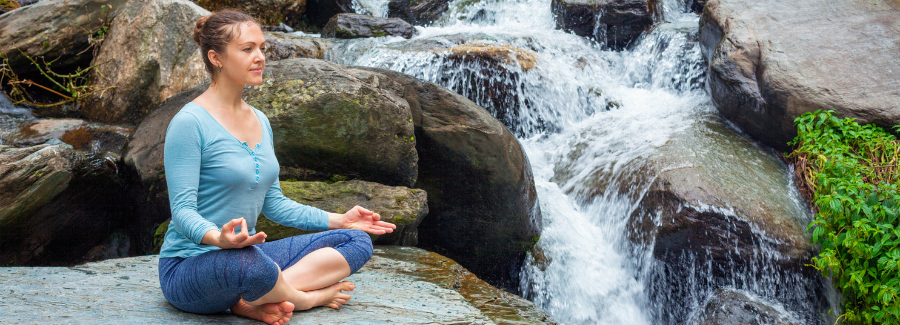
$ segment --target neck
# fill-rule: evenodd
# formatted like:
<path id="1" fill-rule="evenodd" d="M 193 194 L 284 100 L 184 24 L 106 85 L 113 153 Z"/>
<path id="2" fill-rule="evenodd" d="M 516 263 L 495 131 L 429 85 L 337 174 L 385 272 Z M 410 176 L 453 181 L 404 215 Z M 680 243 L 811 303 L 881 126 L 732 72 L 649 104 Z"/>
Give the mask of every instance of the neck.
<path id="1" fill-rule="evenodd" d="M 209 92 L 211 92 L 213 101 L 220 107 L 235 112 L 239 112 L 242 108 L 242 93 L 245 85 L 242 83 L 238 83 L 225 77 L 220 75 L 215 82 L 211 83 L 208 89 Z"/>

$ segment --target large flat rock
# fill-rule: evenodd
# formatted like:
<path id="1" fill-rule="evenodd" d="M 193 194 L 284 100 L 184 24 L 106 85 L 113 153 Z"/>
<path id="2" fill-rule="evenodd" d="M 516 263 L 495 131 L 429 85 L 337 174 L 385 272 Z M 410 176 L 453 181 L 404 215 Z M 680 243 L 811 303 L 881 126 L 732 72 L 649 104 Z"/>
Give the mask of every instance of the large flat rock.
<path id="1" fill-rule="evenodd" d="M 363 269 L 347 279 L 356 283 L 356 289 L 351 292 L 352 299 L 337 311 L 323 306 L 295 314 L 290 324 L 371 324 L 375 323 L 432 324 L 555 323 L 543 311 L 528 301 L 489 286 L 451 260 L 437 254 L 410 247 L 376 247 L 375 254 Z M 158 279 L 158 256 L 150 255 L 109 260 L 70 267 L 22 267 L 0 268 L 0 288 L 5 299 L 0 300 L 0 320 L 12 323 L 38 322 L 53 323 L 188 323 L 251 324 L 260 322 L 236 316 L 227 312 L 213 315 L 198 315 L 180 311 L 167 302 L 161 292 Z"/>

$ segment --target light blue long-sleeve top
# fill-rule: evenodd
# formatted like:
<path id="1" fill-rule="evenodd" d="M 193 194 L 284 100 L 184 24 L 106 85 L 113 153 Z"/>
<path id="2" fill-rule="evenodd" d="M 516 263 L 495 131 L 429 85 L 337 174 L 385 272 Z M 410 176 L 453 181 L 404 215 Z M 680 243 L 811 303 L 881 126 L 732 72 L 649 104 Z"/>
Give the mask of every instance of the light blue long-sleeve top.
<path id="1" fill-rule="evenodd" d="M 262 129 L 262 141 L 253 148 L 232 135 L 200 105 L 189 101 L 171 120 L 167 129 L 164 148 L 164 164 L 172 217 L 161 248 L 160 257 L 189 257 L 220 248 L 212 245 L 201 244 L 202 237 L 210 230 L 220 230 L 224 224 L 233 219 L 241 217 L 246 218 L 249 234 L 254 234 L 258 215 L 262 212 L 266 218 L 283 225 L 308 230 L 328 230 L 328 214 L 323 210 L 298 203 L 283 195 L 278 178 L 280 168 L 274 152 L 272 129 L 268 119 L 261 111 L 253 107 Z"/>

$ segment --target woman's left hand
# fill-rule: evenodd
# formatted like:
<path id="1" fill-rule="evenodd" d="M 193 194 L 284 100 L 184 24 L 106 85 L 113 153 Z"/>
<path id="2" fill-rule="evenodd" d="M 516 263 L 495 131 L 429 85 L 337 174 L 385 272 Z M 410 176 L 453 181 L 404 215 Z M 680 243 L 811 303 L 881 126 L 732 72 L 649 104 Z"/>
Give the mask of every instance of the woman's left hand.
<path id="1" fill-rule="evenodd" d="M 355 206 L 344 214 L 339 214 L 329 213 L 329 217 L 330 229 L 358 229 L 373 234 L 379 235 L 392 232 L 397 227 L 394 224 L 382 221 L 379 214 L 359 206 Z"/>

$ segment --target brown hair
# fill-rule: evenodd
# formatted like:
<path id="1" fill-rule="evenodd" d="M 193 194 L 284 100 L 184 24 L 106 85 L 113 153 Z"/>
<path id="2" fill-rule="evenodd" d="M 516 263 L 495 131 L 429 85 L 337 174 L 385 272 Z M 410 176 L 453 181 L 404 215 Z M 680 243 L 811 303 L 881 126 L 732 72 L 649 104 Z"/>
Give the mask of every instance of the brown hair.
<path id="1" fill-rule="evenodd" d="M 232 9 L 225 9 L 214 13 L 210 15 L 201 17 L 196 21 L 193 38 L 199 46 L 202 59 L 205 64 L 206 70 L 210 73 L 211 77 L 215 75 L 214 71 L 217 69 L 209 60 L 208 51 L 212 50 L 224 56 L 227 44 L 240 34 L 240 29 L 237 28 L 239 23 L 251 22 L 261 27 L 261 25 L 251 16 L 243 12 Z"/>

